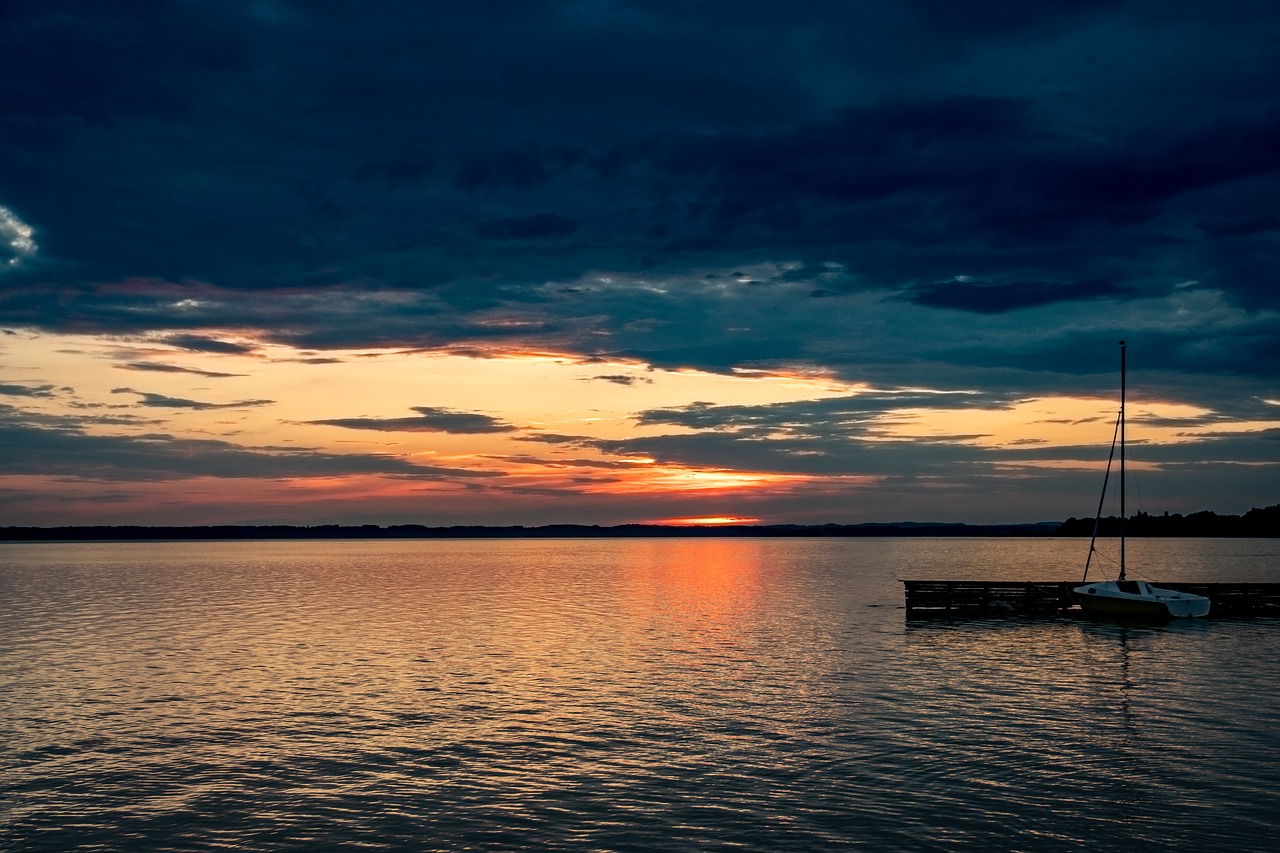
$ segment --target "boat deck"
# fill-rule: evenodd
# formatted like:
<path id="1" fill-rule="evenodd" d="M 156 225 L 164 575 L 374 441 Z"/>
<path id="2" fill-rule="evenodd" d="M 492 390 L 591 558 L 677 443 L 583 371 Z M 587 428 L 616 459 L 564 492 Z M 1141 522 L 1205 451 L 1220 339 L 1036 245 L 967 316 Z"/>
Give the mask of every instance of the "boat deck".
<path id="1" fill-rule="evenodd" d="M 963 616 L 1038 615 L 1058 615 L 1078 607 L 1070 590 L 1081 585 L 1080 581 L 904 580 L 907 618 L 926 618 Z M 1280 583 L 1196 583 L 1151 581 L 1152 585 L 1206 596 L 1212 601 L 1209 617 L 1233 617 L 1280 616 Z"/>

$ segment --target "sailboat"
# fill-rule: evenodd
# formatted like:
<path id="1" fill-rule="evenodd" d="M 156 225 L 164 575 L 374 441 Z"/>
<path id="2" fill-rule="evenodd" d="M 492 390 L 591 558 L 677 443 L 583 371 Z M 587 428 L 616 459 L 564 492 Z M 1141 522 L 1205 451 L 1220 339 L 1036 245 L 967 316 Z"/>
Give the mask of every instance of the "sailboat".
<path id="1" fill-rule="evenodd" d="M 1125 545 L 1125 451 L 1126 343 L 1120 341 L 1121 383 L 1120 406 L 1116 429 L 1119 440 L 1120 456 L 1120 561 L 1118 579 L 1086 583 L 1090 562 L 1094 553 L 1098 529 L 1111 463 L 1109 459 L 1097 516 L 1081 586 L 1073 589 L 1074 596 L 1086 613 L 1115 616 L 1156 618 L 1173 617 L 1201 617 L 1209 614 L 1210 600 L 1206 597 L 1151 585 L 1145 581 L 1126 580 Z M 1113 457 L 1116 441 L 1113 436 L 1112 451 Z"/>

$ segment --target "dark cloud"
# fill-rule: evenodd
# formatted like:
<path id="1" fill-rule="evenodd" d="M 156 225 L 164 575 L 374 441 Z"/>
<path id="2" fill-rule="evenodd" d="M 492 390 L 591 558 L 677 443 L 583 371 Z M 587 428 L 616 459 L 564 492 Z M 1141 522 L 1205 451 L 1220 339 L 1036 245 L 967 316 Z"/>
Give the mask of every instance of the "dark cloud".
<path id="1" fill-rule="evenodd" d="M 993 314 L 1069 301 L 1111 298 L 1125 295 L 1129 292 L 1104 278 L 1070 283 L 1040 282 L 1013 282 L 994 284 L 986 282 L 952 281 L 914 287 L 908 291 L 908 298 L 917 304 L 936 307 L 950 308 L 984 314 Z"/>
<path id="2" fill-rule="evenodd" d="M 652 384 L 653 380 L 647 377 L 636 376 L 629 374 L 610 374 L 596 376 L 584 381 L 604 381 L 625 386 L 629 386 L 639 383 L 645 383 Z"/>
<path id="3" fill-rule="evenodd" d="M 529 455 L 485 455 L 481 458 L 491 459 L 501 462 L 536 466 L 540 468 L 563 469 L 573 469 L 588 468 L 620 470 L 635 470 L 637 464 L 623 460 L 588 459 L 584 458 L 562 459 L 550 459 Z"/>
<path id="4" fill-rule="evenodd" d="M 635 417 L 640 425 L 676 425 L 694 429 L 752 435 L 763 438 L 783 432 L 799 435 L 836 435 L 848 437 L 854 432 L 864 433 L 867 426 L 888 412 L 919 407 L 932 409 L 1001 408 L 1012 402 L 987 394 L 955 393 L 951 394 L 882 390 L 842 398 L 762 405 L 721 406 L 706 402 L 695 402 L 679 408 L 646 410 Z"/>
<path id="5" fill-rule="evenodd" d="M 179 373 L 196 375 L 208 378 L 228 378 L 245 376 L 245 374 L 224 373 L 155 362 L 131 362 L 125 363 L 113 364 L 118 369 L 145 372 Z"/>
<path id="6" fill-rule="evenodd" d="M 411 408 L 420 414 L 414 417 L 394 418 L 341 418 L 306 421 L 311 424 L 335 426 L 351 429 L 371 430 L 393 432 L 441 432 L 459 434 L 477 434 L 511 432 L 517 428 L 487 415 L 476 413 L 454 411 L 446 408 L 421 406 Z"/>
<path id="7" fill-rule="evenodd" d="M 518 440 L 558 445 L 585 446 L 587 440 L 582 436 L 537 432 L 533 432 L 518 436 Z"/>
<path id="8" fill-rule="evenodd" d="M 239 409 L 272 405 L 277 401 L 266 399 L 252 399 L 235 401 L 223 403 L 214 403 L 181 398 L 177 398 L 159 394 L 139 391 L 129 388 L 121 387 L 112 389 L 112 393 L 123 393 L 136 394 L 141 398 L 137 404 L 149 407 L 199 410 L 230 409 Z"/>
<path id="9" fill-rule="evenodd" d="M 500 476 L 490 472 L 416 465 L 388 455 L 332 454 L 310 449 L 280 448 L 248 448 L 218 440 L 177 438 L 162 434 L 103 436 L 86 434 L 79 429 L 79 419 L 38 417 L 6 407 L 0 407 L 0 473 L 127 481 L 180 479 L 199 476 L 232 478 L 328 477 L 355 474 L 377 474 L 434 479 Z"/>
<path id="10" fill-rule="evenodd" d="M 485 240 L 525 240 L 556 239 L 570 236 L 578 229 L 579 223 L 576 219 L 552 213 L 538 213 L 523 217 L 479 223 L 476 227 L 477 234 Z"/>
<path id="11" fill-rule="evenodd" d="M 254 348 L 248 345 L 214 339 L 202 336 L 186 334 L 188 335 L 172 335 L 165 338 L 164 342 L 170 345 L 195 352 L 225 354 L 245 354 L 253 352 Z"/>
<path id="12" fill-rule="evenodd" d="M 934 441 L 907 440 L 866 443 L 831 437 L 826 439 L 800 436 L 764 438 L 730 434 L 701 433 L 693 435 L 669 435 L 612 441 L 592 441 L 589 445 L 606 452 L 651 457 L 660 463 L 736 471 L 824 476 L 897 477 L 946 477 L 958 483 L 982 474 L 993 475 L 993 464 L 1005 458 L 1003 454 L 975 448 L 961 440 L 965 435 Z"/>
<path id="13" fill-rule="evenodd" d="M 50 384 L 28 385 L 9 383 L 0 383 L 0 395 L 26 397 L 50 397 L 54 395 L 55 386 Z"/>

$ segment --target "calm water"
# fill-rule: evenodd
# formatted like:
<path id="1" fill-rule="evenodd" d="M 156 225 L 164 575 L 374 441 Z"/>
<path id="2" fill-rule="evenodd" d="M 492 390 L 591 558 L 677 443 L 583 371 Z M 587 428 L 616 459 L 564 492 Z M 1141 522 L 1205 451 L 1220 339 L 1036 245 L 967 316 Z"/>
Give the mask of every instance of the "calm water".
<path id="1" fill-rule="evenodd" d="M 1086 546 L 1079 540 L 732 540 L 278 542 L 0 545 L 0 850 L 828 849 L 1171 850 L 1271 850 L 1280 842 L 1280 620 L 1222 620 L 1133 627 L 1064 619 L 922 623 L 904 620 L 900 578 L 987 577 L 1074 579 Z M 1280 541 L 1249 540 L 1130 541 L 1131 566 L 1165 565 L 1154 578 L 1280 580 Z"/>

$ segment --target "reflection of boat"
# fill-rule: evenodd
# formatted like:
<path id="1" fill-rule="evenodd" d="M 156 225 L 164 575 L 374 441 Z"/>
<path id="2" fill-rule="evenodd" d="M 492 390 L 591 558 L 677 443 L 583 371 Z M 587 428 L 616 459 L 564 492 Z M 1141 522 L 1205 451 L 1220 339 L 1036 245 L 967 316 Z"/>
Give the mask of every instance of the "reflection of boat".
<path id="1" fill-rule="evenodd" d="M 1120 565 L 1118 579 L 1089 583 L 1072 589 L 1084 612 L 1104 615 L 1144 617 L 1203 617 L 1209 612 L 1210 602 L 1207 597 L 1154 586 L 1144 581 L 1126 580 L 1124 523 L 1125 519 L 1125 364 L 1126 346 L 1123 340 L 1120 344 L 1121 360 L 1121 404 L 1117 421 L 1117 430 L 1120 452 Z M 1087 578 L 1090 561 L 1094 552 L 1103 502 L 1101 498 L 1082 584 Z M 1117 441 L 1113 436 L 1112 457 Z M 1106 481 L 1104 477 L 1103 495 L 1105 499 Z M 1109 458 L 1107 470 L 1108 478 L 1111 464 Z"/>

